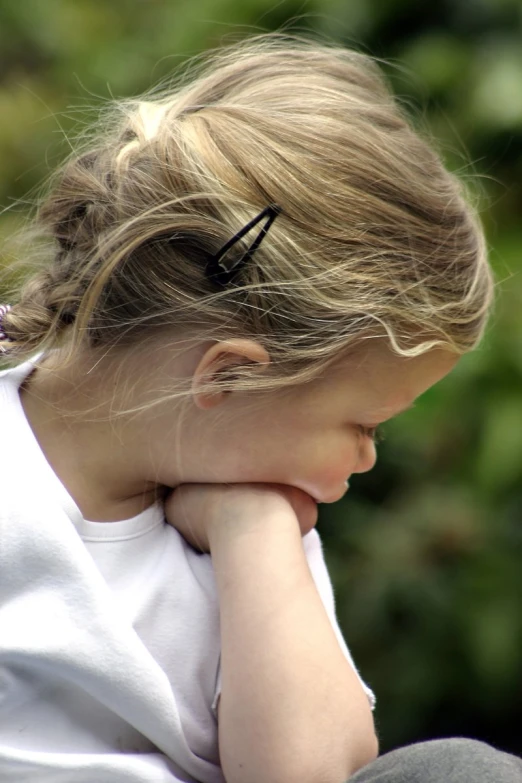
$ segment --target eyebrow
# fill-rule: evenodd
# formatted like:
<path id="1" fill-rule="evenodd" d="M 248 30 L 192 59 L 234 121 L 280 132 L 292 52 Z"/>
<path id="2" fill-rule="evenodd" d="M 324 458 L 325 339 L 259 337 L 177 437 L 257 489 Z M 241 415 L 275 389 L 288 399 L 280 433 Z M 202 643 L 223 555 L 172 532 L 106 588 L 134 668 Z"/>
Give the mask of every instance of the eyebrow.
<path id="1" fill-rule="evenodd" d="M 415 407 L 415 401 L 401 408 L 390 413 L 390 408 L 376 409 L 375 413 L 379 414 L 379 418 L 382 418 L 384 415 L 384 421 L 389 421 L 393 419 L 399 415 Z"/>

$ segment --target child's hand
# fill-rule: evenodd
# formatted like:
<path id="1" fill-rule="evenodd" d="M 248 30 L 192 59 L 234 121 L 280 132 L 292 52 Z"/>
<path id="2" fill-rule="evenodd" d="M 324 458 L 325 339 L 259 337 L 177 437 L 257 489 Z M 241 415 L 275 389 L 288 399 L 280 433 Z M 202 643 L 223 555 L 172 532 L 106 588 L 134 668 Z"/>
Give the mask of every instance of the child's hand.
<path id="1" fill-rule="evenodd" d="M 239 533 L 262 525 L 266 515 L 275 513 L 287 515 L 294 518 L 303 536 L 315 526 L 317 519 L 317 505 L 309 495 L 297 488 L 281 484 L 245 484 L 184 484 L 174 490 L 165 500 L 165 513 L 167 521 L 195 548 L 204 552 L 210 552 L 210 540 L 212 528 L 216 526 L 228 526 L 231 532 Z"/>

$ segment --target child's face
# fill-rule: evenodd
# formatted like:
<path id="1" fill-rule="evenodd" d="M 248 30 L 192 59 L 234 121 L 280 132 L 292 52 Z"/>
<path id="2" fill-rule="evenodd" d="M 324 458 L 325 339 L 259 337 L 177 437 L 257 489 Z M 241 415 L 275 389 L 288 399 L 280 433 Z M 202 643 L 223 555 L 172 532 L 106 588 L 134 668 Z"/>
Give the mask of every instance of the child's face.
<path id="1" fill-rule="evenodd" d="M 347 490 L 346 483 L 352 474 L 370 471 L 376 460 L 375 445 L 371 435 L 374 428 L 411 406 L 416 398 L 446 375 L 455 365 L 457 358 L 449 352 L 437 350 L 416 358 L 406 359 L 395 355 L 381 346 L 373 346 L 364 356 L 346 361 L 331 369 L 326 377 L 299 388 L 267 395 L 266 399 L 252 405 L 252 399 L 230 396 L 215 422 L 208 420 L 204 448 L 200 450 L 195 474 L 188 481 L 281 483 L 298 487 L 320 502 L 332 502 L 341 498 Z"/>

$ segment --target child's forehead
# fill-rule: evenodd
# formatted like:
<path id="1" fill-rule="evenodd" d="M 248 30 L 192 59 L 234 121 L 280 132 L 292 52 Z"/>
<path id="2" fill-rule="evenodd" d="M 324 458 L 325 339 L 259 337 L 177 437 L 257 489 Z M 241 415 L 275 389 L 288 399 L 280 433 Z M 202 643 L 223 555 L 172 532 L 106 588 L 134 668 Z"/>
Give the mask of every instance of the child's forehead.
<path id="1" fill-rule="evenodd" d="M 326 382 L 326 388 L 344 396 L 376 414 L 381 419 L 391 418 L 411 408 L 417 398 L 429 388 L 447 375 L 458 361 L 458 356 L 445 350 L 435 349 L 415 357 L 404 357 L 392 352 L 389 348 L 375 345 L 360 355 L 348 358 L 337 365 L 331 378 L 331 383 Z"/>

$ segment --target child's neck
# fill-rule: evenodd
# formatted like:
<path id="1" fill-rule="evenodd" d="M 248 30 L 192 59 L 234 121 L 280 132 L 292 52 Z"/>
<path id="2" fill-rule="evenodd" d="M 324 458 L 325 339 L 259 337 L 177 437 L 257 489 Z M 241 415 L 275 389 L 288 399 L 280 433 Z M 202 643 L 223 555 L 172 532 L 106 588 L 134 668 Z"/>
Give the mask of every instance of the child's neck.
<path id="1" fill-rule="evenodd" d="M 96 421 L 97 411 L 92 415 L 82 415 L 82 408 L 88 411 L 96 401 L 95 394 L 85 384 L 79 389 L 65 376 L 37 369 L 21 387 L 20 397 L 27 419 L 48 462 L 79 508 L 84 518 L 94 521 L 117 521 L 133 517 L 164 496 L 166 488 L 160 484 L 146 479 L 144 467 L 136 456 L 141 453 L 140 442 L 130 438 L 133 448 L 129 447 L 128 437 L 125 442 L 113 421 Z"/>

